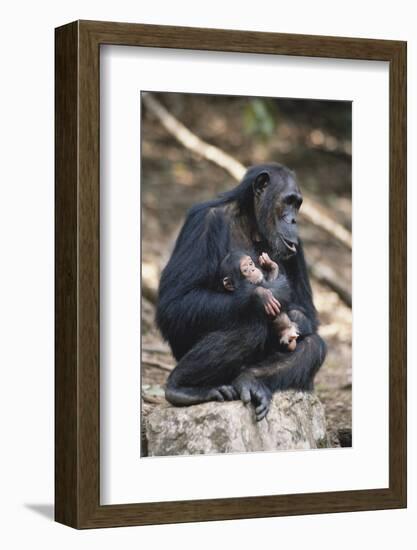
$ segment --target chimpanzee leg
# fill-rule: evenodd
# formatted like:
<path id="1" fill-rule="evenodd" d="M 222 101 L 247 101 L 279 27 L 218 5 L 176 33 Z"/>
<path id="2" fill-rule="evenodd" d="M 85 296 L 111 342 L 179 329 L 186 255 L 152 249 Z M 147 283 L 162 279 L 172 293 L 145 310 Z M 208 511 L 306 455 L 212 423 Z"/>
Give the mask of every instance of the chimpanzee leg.
<path id="1" fill-rule="evenodd" d="M 248 368 L 231 383 L 243 400 L 243 396 L 254 401 L 257 420 L 261 420 L 268 412 L 270 399 L 268 393 L 271 398 L 274 391 L 292 388 L 309 391 L 313 389 L 314 377 L 324 361 L 326 353 L 326 345 L 319 335 L 312 334 L 298 341 L 296 349 L 291 352 L 274 352 L 254 367 Z M 255 393 L 264 392 L 264 399 L 253 398 Z"/>
<path id="2" fill-rule="evenodd" d="M 298 341 L 296 349 L 292 352 L 277 352 L 270 355 L 266 359 L 250 370 L 256 377 L 261 379 L 268 387 L 272 392 L 294 388 L 300 390 L 305 390 L 309 391 L 313 389 L 314 377 L 324 361 L 327 349 L 325 343 L 320 336 L 316 334 L 312 334 Z"/>
<path id="3" fill-rule="evenodd" d="M 238 328 L 210 333 L 197 343 L 180 361 L 168 377 L 165 394 L 167 400 L 174 405 L 188 405 L 215 400 L 219 401 L 237 399 L 238 395 L 231 383 L 242 371 L 243 367 L 252 361 L 261 357 L 268 334 L 268 324 L 257 323 L 253 325 L 245 325 Z"/>

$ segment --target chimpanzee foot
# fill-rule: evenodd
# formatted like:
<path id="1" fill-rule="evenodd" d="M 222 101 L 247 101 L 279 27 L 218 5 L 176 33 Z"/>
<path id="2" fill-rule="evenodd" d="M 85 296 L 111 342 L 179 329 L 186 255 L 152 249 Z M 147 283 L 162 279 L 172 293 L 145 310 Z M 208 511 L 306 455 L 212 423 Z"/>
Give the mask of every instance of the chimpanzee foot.
<path id="1" fill-rule="evenodd" d="M 288 351 L 293 351 L 296 349 L 297 341 L 299 334 L 298 327 L 295 323 L 291 323 L 291 325 L 283 330 L 281 334 L 280 340 L 280 344 L 286 347 Z"/>
<path id="2" fill-rule="evenodd" d="M 218 388 L 213 388 L 208 391 L 205 401 L 209 402 L 210 401 L 217 401 L 222 402 L 224 401 L 224 397 L 223 395 Z"/>
<path id="3" fill-rule="evenodd" d="M 207 401 L 219 401 L 221 402 L 226 401 L 230 401 L 239 399 L 239 395 L 233 386 L 229 385 L 224 385 L 210 390 L 207 397 Z"/>
<path id="4" fill-rule="evenodd" d="M 238 400 L 239 398 L 238 392 L 236 390 L 232 385 L 223 385 L 218 388 L 218 390 L 223 396 L 226 401 Z"/>
<path id="5" fill-rule="evenodd" d="M 263 419 L 268 413 L 272 397 L 272 393 L 264 383 L 249 373 L 243 373 L 233 381 L 233 386 L 240 398 L 245 405 L 252 402 L 255 407 L 255 412 L 256 420 L 259 421 Z"/>
<path id="6" fill-rule="evenodd" d="M 238 396 L 234 389 L 230 386 L 221 386 L 217 388 L 213 388 L 209 389 L 205 388 L 185 387 L 179 388 L 172 385 L 168 383 L 165 392 L 165 397 L 167 401 L 176 406 L 187 406 L 194 405 L 211 401 L 217 401 L 222 402 L 226 400 L 238 399 Z"/>

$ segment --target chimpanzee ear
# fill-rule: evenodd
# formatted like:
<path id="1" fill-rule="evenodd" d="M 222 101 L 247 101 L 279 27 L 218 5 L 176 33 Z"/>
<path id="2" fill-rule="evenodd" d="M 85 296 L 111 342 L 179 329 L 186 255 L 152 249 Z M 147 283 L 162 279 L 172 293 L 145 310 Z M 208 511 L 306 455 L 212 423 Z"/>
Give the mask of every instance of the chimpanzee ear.
<path id="1" fill-rule="evenodd" d="M 259 195 L 266 187 L 269 183 L 270 179 L 269 174 L 266 172 L 261 172 L 256 178 L 253 184 L 253 188 L 256 195 Z"/>
<path id="2" fill-rule="evenodd" d="M 235 290 L 232 279 L 232 278 L 227 276 L 223 278 L 223 284 L 225 289 L 229 291 L 233 291 Z"/>

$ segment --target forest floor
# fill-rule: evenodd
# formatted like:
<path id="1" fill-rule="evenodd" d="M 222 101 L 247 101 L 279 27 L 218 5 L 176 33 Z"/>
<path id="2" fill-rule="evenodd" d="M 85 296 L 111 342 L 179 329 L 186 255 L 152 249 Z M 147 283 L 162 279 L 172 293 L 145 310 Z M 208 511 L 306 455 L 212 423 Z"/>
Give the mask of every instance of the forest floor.
<path id="1" fill-rule="evenodd" d="M 169 257 L 186 210 L 194 204 L 213 197 L 236 184 L 231 177 L 220 168 L 190 152 L 175 141 L 151 114 L 144 110 L 142 121 L 141 179 L 142 185 L 142 278 L 144 283 L 142 302 L 142 384 L 143 410 L 145 414 L 156 403 L 163 402 L 163 387 L 170 369 L 175 366 L 175 361 L 154 324 L 156 293 L 160 274 Z M 311 128 L 301 120 L 292 126 L 292 118 L 282 115 L 277 134 L 274 139 L 256 146 L 242 128 L 239 101 L 218 103 L 215 110 L 201 108 L 202 98 L 163 94 L 164 103 L 178 118 L 203 139 L 220 147 L 246 165 L 272 160 L 276 160 L 290 167 L 296 166 L 301 188 L 334 212 L 337 220 L 350 230 L 351 212 L 350 189 L 350 160 L 337 150 L 311 149 Z M 327 358 L 316 378 L 316 390 L 325 407 L 331 446 L 350 445 L 352 396 L 351 309 L 329 288 L 312 279 L 313 294 L 320 321 L 320 332 L 328 346 Z M 301 220 L 300 230 L 308 263 L 322 261 L 329 264 L 346 287 L 350 288 L 351 272 L 351 253 L 345 247 L 316 226 Z M 192 128 L 197 119 L 198 127 Z"/>

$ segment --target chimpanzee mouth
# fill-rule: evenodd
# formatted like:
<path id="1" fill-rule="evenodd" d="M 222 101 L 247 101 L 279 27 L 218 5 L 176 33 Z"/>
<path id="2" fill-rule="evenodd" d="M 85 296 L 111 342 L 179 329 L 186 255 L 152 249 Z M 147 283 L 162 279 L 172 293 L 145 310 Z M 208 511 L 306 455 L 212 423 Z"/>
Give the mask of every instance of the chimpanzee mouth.
<path id="1" fill-rule="evenodd" d="M 279 235 L 281 240 L 288 250 L 289 249 L 292 253 L 296 253 L 297 251 L 296 245 L 292 242 L 287 240 L 281 235 Z"/>

